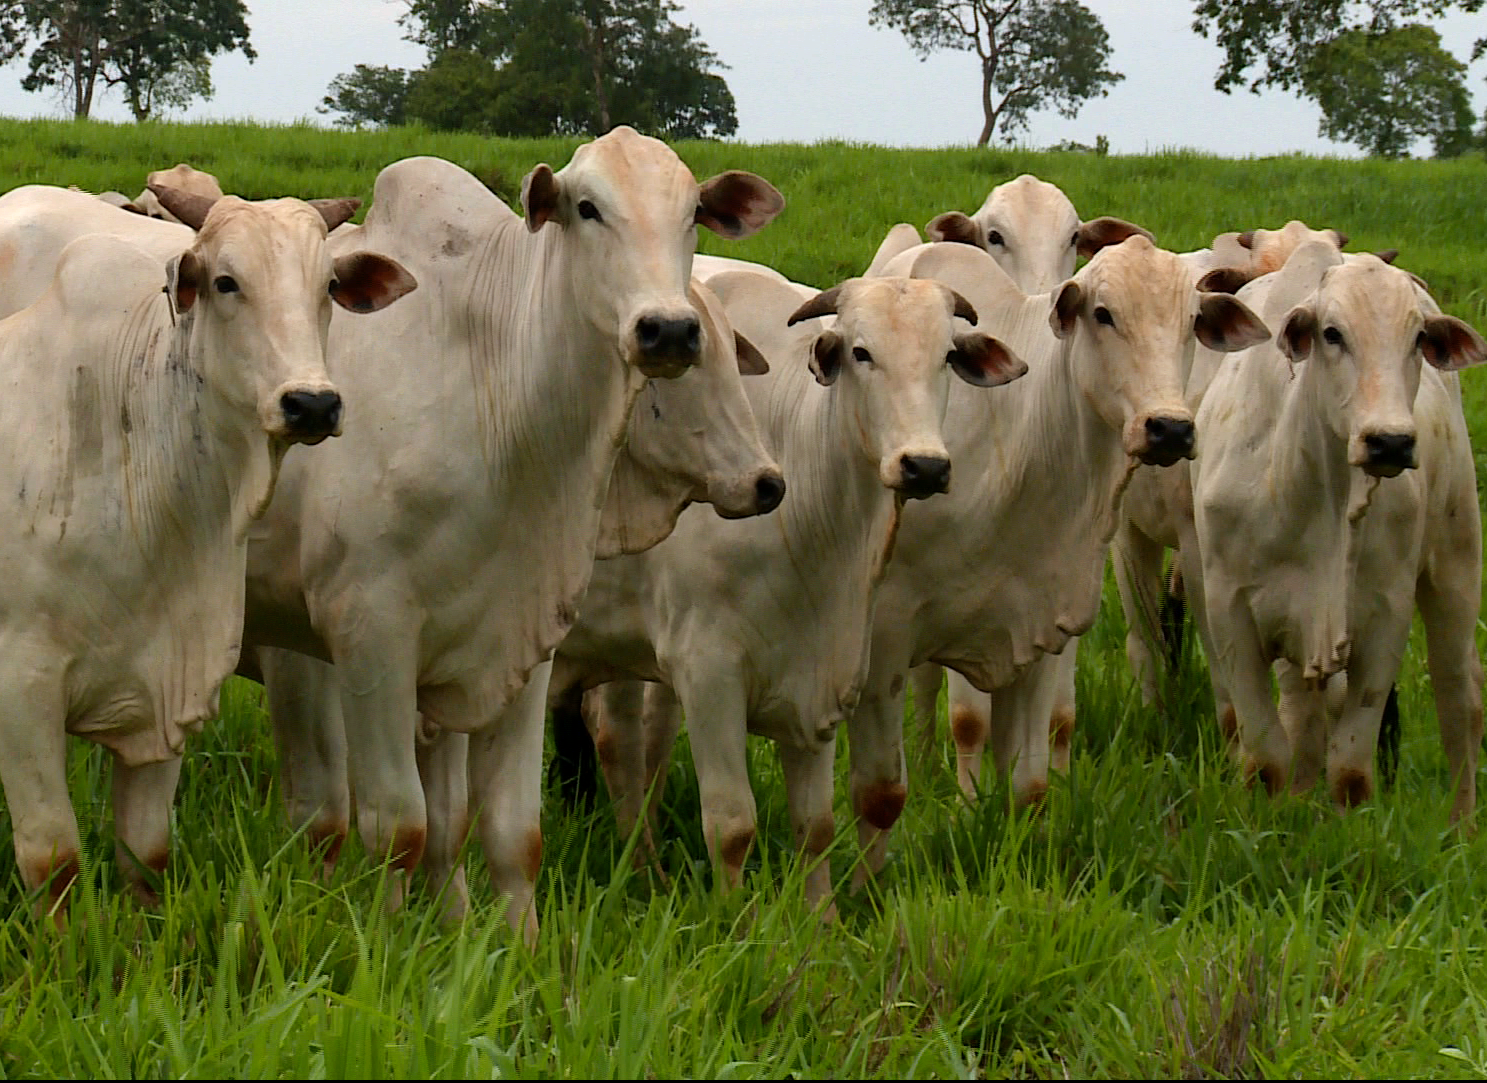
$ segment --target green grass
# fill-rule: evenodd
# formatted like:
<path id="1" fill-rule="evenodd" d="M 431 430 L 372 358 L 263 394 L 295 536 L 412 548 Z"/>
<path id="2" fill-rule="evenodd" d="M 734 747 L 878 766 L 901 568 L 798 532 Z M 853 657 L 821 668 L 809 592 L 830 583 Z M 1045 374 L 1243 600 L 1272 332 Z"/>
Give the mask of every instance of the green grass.
<path id="1" fill-rule="evenodd" d="M 140 909 L 121 892 L 112 854 L 105 754 L 76 742 L 70 772 L 88 859 L 65 928 L 34 920 L 14 870 L 8 817 L 0 808 L 0 1077 L 812 1076 L 1276 1075 L 1402 1077 L 1487 1074 L 1487 841 L 1447 832 L 1447 777 L 1418 650 L 1403 672 L 1404 759 L 1396 788 L 1343 818 L 1318 797 L 1272 800 L 1242 787 L 1218 745 L 1201 668 L 1191 650 L 1170 691 L 1174 718 L 1141 707 L 1121 652 L 1124 633 L 1114 592 L 1082 648 L 1074 764 L 1037 817 L 1012 813 L 995 785 L 973 808 L 957 798 L 943 715 L 934 753 L 911 760 L 911 795 L 882 884 L 860 897 L 842 895 L 840 921 L 824 929 L 805 910 L 778 769 L 767 743 L 750 746 L 762 827 L 746 887 L 730 898 L 711 883 L 684 741 L 668 783 L 664 885 L 632 870 L 610 816 L 546 809 L 540 944 L 531 954 L 509 937 L 474 849 L 468 854 L 474 913 L 461 929 L 441 930 L 426 899 L 385 915 L 379 871 L 353 841 L 329 879 L 284 824 L 259 688 L 235 679 L 224 690 L 222 719 L 193 740 L 179 795 L 175 845 L 159 910 Z M 790 202 L 779 222 L 735 246 L 704 235 L 704 249 L 769 262 L 796 279 L 823 285 L 862 269 L 889 225 L 977 207 L 993 184 L 1026 170 L 1062 185 L 1086 217 L 1113 213 L 1150 227 L 1168 248 L 1196 248 L 1222 229 L 1279 225 L 1293 216 L 1350 232 L 1354 249 L 1400 247 L 1400 262 L 1431 282 L 1446 309 L 1483 327 L 1484 161 L 1383 163 L 1282 159 L 1229 161 L 1189 154 L 1126 158 L 1002 151 L 898 151 L 864 147 L 689 144 L 678 148 L 699 175 L 741 166 L 773 180 Z M 184 160 L 217 173 L 229 192 L 369 197 L 376 169 L 405 154 L 434 153 L 469 167 L 510 199 L 532 164 L 566 162 L 572 142 L 492 141 L 411 131 L 351 134 L 292 128 L 0 122 L 0 186 L 37 181 L 138 192 L 146 171 Z M 840 791 L 833 875 L 845 886 L 856 846 Z M 1481 469 L 1487 449 L 1484 377 L 1464 378 Z"/>

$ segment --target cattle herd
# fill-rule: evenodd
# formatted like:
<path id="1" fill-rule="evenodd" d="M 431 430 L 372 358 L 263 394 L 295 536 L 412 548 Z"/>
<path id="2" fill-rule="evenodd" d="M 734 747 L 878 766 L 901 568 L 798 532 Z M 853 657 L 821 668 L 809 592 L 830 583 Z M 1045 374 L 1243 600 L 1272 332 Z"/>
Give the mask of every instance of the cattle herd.
<path id="1" fill-rule="evenodd" d="M 996 187 L 980 211 L 892 229 L 863 275 L 820 291 L 758 264 L 695 254 L 697 225 L 734 239 L 768 226 L 785 201 L 763 178 L 733 170 L 699 184 L 668 145 L 621 127 L 524 177 L 519 215 L 457 165 L 421 156 L 382 169 L 363 225 L 352 200 L 238 200 L 186 165 L 154 174 L 139 200 L 31 185 L 0 195 L 1 489 L 13 503 L 0 525 L 0 770 L 21 879 L 43 908 L 62 913 L 81 847 L 65 776 L 67 733 L 109 748 L 119 866 L 141 896 L 165 862 L 184 737 L 214 715 L 220 684 L 235 671 L 265 684 L 289 820 L 333 861 L 354 822 L 368 851 L 388 858 L 394 901 L 418 867 L 452 919 L 470 904 L 459 852 L 473 825 L 510 922 L 535 941 L 545 725 L 553 717 L 560 794 L 582 792 L 581 752 L 596 754 L 622 827 L 651 847 L 656 790 L 685 716 L 710 854 L 725 881 L 738 882 L 757 827 L 744 750 L 749 732 L 777 743 L 797 845 L 814 858 L 833 840 L 834 738 L 847 727 L 860 883 L 880 869 L 947 670 L 960 785 L 974 795 L 987 742 L 1020 803 L 1036 802 L 1069 759 L 1077 637 L 1094 622 L 1108 553 L 1113 554 L 1134 674 L 1149 701 L 1159 696 L 1161 596 L 1185 597 L 1209 661 L 1220 725 L 1248 777 L 1272 791 L 1325 784 L 1339 808 L 1369 799 L 1379 724 L 1419 608 L 1444 747 L 1454 776 L 1453 822 L 1472 818 L 1484 680 L 1474 638 L 1481 592 L 1481 541 L 1474 469 L 1455 370 L 1487 360 L 1487 343 L 1385 254 L 1344 253 L 1345 236 L 1301 224 L 1219 235 L 1209 249 L 1178 254 L 1116 217 L 1082 221 L 1062 191 L 1027 175 Z M 814 861 L 806 893 L 829 914 L 830 873 Z M 912 686 L 919 740 L 906 744 L 904 698 Z"/>

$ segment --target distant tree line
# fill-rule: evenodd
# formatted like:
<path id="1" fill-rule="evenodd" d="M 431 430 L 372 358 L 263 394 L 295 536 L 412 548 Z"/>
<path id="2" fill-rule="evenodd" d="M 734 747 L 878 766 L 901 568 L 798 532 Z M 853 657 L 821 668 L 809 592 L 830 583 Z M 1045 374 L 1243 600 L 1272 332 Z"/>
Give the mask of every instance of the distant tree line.
<path id="1" fill-rule="evenodd" d="M 681 7 L 673 0 L 404 0 L 403 36 L 427 49 L 428 64 L 416 71 L 361 64 L 333 79 L 318 109 L 344 127 L 413 124 L 505 135 L 599 134 L 621 122 L 668 139 L 728 136 L 737 131 L 736 107 L 718 59 L 692 27 L 675 21 Z M 1403 157 L 1423 139 L 1442 157 L 1487 148 L 1487 124 L 1472 111 L 1467 65 L 1487 51 L 1484 37 L 1465 61 L 1448 52 L 1431 22 L 1449 13 L 1480 11 L 1487 0 L 1192 0 L 1192 30 L 1218 44 L 1223 58 L 1213 82 L 1217 90 L 1288 90 L 1319 106 L 1321 135 L 1383 157 Z M 63 95 L 76 117 L 87 117 L 101 91 L 120 93 L 137 120 L 146 120 L 212 95 L 211 59 L 236 50 L 253 60 L 245 0 L 0 0 L 0 64 L 24 60 L 23 88 Z M 943 49 L 973 52 L 979 61 L 980 146 L 1025 131 L 1033 113 L 1050 109 L 1070 118 L 1125 77 L 1110 66 L 1112 48 L 1104 24 L 1079 0 L 870 0 L 870 23 L 899 31 L 922 60 Z"/>

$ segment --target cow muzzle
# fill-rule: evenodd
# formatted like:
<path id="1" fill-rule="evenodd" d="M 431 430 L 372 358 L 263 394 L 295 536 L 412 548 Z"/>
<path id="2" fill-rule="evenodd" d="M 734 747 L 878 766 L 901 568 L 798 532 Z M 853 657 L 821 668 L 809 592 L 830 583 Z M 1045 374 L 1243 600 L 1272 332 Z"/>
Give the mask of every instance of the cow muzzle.
<path id="1" fill-rule="evenodd" d="M 1367 474 L 1377 477 L 1395 477 L 1405 470 L 1415 468 L 1417 464 L 1415 454 L 1416 440 L 1415 433 L 1370 433 L 1362 436 L 1362 462 L 1356 462 Z"/>
<path id="2" fill-rule="evenodd" d="M 936 455 L 921 455 L 903 454 L 898 458 L 896 483 L 891 486 L 909 499 L 923 499 L 949 490 L 952 463 L 948 457 Z"/>
<path id="3" fill-rule="evenodd" d="M 334 390 L 297 390 L 284 392 L 278 400 L 283 423 L 283 434 L 293 441 L 308 444 L 316 444 L 328 437 L 340 435 L 343 409 L 341 396 Z"/>
<path id="4" fill-rule="evenodd" d="M 643 315 L 634 324 L 634 335 L 636 366 L 648 377 L 673 378 L 680 375 L 698 362 L 702 344 L 702 331 L 700 321 L 694 313 L 682 316 Z"/>
<path id="5" fill-rule="evenodd" d="M 767 514 L 776 509 L 782 501 L 786 492 L 785 479 L 777 468 L 770 468 L 760 472 L 755 478 L 734 497 L 734 493 L 714 495 L 710 500 L 717 514 L 724 519 L 734 519 Z"/>
<path id="6" fill-rule="evenodd" d="M 1155 415 L 1147 417 L 1142 424 L 1141 438 L 1134 453 L 1143 464 L 1164 467 L 1172 465 L 1181 459 L 1191 459 L 1194 453 L 1195 439 L 1195 429 L 1191 418 Z"/>

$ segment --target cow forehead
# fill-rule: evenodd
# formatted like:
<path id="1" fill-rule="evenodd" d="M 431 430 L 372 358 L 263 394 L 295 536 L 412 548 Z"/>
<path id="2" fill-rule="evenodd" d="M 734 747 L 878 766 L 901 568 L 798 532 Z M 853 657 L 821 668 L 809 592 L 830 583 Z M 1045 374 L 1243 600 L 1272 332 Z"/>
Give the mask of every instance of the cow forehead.
<path id="1" fill-rule="evenodd" d="M 586 187 L 623 203 L 676 204 L 690 209 L 696 202 L 698 186 L 692 173 L 671 148 L 661 140 L 639 134 L 632 129 L 621 127 L 578 148 L 570 161 L 557 175 L 564 186 Z"/>
<path id="2" fill-rule="evenodd" d="M 861 339 L 884 346 L 890 343 L 921 344 L 927 336 L 948 340 L 952 332 L 950 317 L 950 299 L 945 287 L 933 280 L 900 278 L 857 279 L 845 286 L 839 308 L 838 327 L 848 340 Z"/>
<path id="3" fill-rule="evenodd" d="M 982 209 L 984 220 L 999 224 L 1015 224 L 1032 227 L 1032 231 L 1051 230 L 1062 240 L 1068 239 L 1062 235 L 1078 227 L 1079 217 L 1071 202 L 1062 190 L 1029 174 L 1024 174 L 993 189 Z"/>
<path id="4" fill-rule="evenodd" d="M 1372 328 L 1382 334 L 1413 334 L 1424 321 L 1414 282 L 1407 273 L 1370 255 L 1361 255 L 1328 268 L 1319 285 L 1316 305 L 1319 321 L 1336 322 L 1355 329 Z"/>
<path id="5" fill-rule="evenodd" d="M 271 260 L 279 253 L 293 250 L 323 254 L 326 232 L 324 220 L 316 210 L 300 200 L 289 198 L 251 202 L 227 195 L 214 204 L 198 234 L 197 247 L 206 253 L 231 253 L 238 257 Z"/>
<path id="6" fill-rule="evenodd" d="M 1148 322 L 1152 328 L 1188 318 L 1198 297 L 1183 263 L 1175 254 L 1155 246 L 1146 238 L 1138 234 L 1100 250 L 1076 276 L 1092 303 L 1123 313 L 1128 326 L 1134 321 Z"/>

